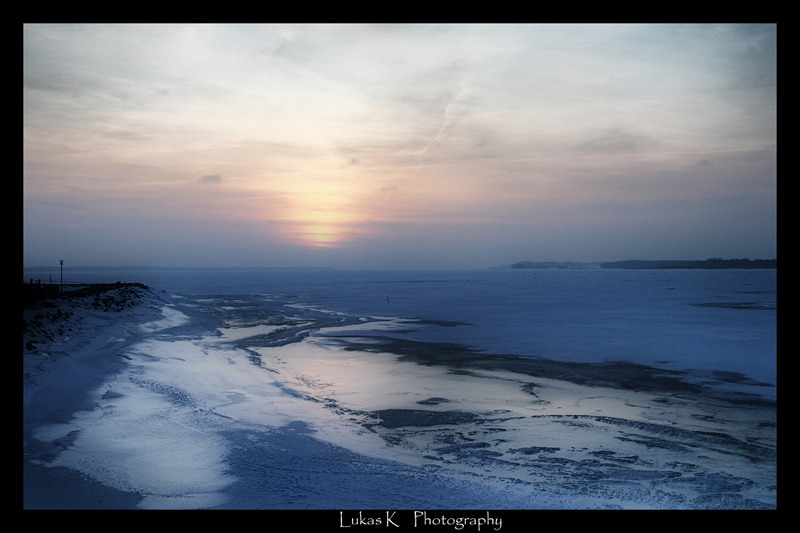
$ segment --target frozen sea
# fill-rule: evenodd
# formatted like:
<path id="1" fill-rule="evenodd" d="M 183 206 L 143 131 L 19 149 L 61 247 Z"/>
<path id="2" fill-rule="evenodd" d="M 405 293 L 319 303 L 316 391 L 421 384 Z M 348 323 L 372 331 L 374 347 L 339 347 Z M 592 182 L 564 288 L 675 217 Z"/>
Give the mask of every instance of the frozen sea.
<path id="1" fill-rule="evenodd" d="M 768 509 L 777 507 L 777 270 L 537 270 L 391 271 L 234 269 L 204 270 L 69 271 L 64 280 L 92 283 L 121 281 L 145 283 L 157 297 L 157 316 L 126 329 L 114 351 L 125 362 L 88 391 L 93 401 L 56 423 L 44 423 L 31 429 L 31 438 L 50 451 L 36 455 L 39 467 L 69 469 L 118 492 L 134 495 L 136 508 L 293 509 Z"/>

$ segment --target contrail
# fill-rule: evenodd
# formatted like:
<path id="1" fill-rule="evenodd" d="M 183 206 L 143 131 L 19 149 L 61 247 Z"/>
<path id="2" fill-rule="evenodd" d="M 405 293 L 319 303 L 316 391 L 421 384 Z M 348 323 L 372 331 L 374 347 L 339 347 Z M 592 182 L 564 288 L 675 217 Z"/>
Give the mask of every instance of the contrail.
<path id="1" fill-rule="evenodd" d="M 422 156 L 429 150 L 431 146 L 440 140 L 443 136 L 445 130 L 452 122 L 452 114 L 449 112 L 452 107 L 463 95 L 467 90 L 465 86 L 459 94 L 454 97 L 446 106 L 444 112 L 444 120 L 437 134 L 417 155 Z"/>
<path id="2" fill-rule="evenodd" d="M 467 89 L 465 86 L 459 94 L 454 97 L 447 105 L 444 110 L 444 120 L 436 136 L 428 142 L 426 146 L 415 154 L 420 158 L 420 162 L 417 167 L 414 178 L 418 175 L 422 167 L 422 158 L 434 144 L 435 144 L 443 137 L 445 130 L 452 122 L 452 116 L 449 112 L 454 104 L 463 96 Z"/>

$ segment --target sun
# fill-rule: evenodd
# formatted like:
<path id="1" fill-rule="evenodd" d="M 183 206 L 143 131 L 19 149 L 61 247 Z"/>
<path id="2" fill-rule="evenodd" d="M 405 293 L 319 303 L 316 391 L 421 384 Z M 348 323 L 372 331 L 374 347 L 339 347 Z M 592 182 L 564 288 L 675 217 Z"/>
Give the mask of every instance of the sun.
<path id="1" fill-rule="evenodd" d="M 343 227 L 333 224 L 310 223 L 306 225 L 299 225 L 297 228 L 297 235 L 301 242 L 307 245 L 319 248 L 328 248 L 337 247 L 344 243 L 343 232 Z"/>
<path id="2" fill-rule="evenodd" d="M 340 173 L 329 173 L 318 172 L 296 174 L 282 182 L 279 187 L 270 191 L 272 198 L 280 199 L 261 207 L 262 220 L 268 220 L 271 224 L 269 231 L 274 232 L 282 240 L 297 246 L 312 248 L 336 248 L 374 231 L 370 227 L 375 215 L 375 197 L 374 188 L 351 175 L 345 176 Z"/>
<path id="3" fill-rule="evenodd" d="M 327 199 L 320 200 L 318 197 L 315 202 L 303 205 L 298 205 L 286 214 L 282 224 L 285 238 L 299 245 L 316 248 L 333 248 L 341 246 L 353 237 L 360 220 L 359 214 L 351 210 L 338 198 L 334 201 Z"/>

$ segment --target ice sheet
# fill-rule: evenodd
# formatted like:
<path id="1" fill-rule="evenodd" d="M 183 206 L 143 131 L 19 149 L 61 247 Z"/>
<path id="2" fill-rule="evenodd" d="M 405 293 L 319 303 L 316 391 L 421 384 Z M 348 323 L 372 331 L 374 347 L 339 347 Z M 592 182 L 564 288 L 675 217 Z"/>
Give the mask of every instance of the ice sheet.
<path id="1" fill-rule="evenodd" d="M 730 294 L 712 290 L 625 311 L 621 301 L 631 293 L 624 283 L 650 283 L 646 289 L 632 292 L 652 299 L 665 293 L 664 282 L 637 278 L 610 284 L 622 294 L 595 297 L 596 306 L 579 303 L 585 286 L 566 284 L 567 296 L 537 285 L 536 311 L 514 314 L 486 294 L 527 301 L 515 292 L 531 280 L 486 278 L 490 286 L 474 288 L 475 276 L 467 280 L 400 280 L 396 283 L 351 284 L 344 300 L 333 286 L 324 298 L 309 295 L 265 293 L 205 296 L 186 294 L 163 305 L 160 319 L 148 318 L 133 338 L 116 326 L 103 348 L 125 364 L 92 388 L 89 403 L 63 422 L 38 425 L 31 435 L 48 448 L 34 459 L 44 465 L 73 468 L 108 486 L 141 495 L 143 508 L 218 508 L 284 505 L 314 508 L 313 500 L 290 492 L 297 485 L 328 508 L 382 494 L 375 508 L 432 501 L 407 499 L 420 484 L 464 488 L 435 496 L 443 508 L 477 502 L 478 507 L 513 505 L 525 508 L 768 508 L 776 506 L 777 426 L 774 408 L 750 400 L 737 403 L 684 390 L 632 390 L 515 371 L 511 367 L 432 364 L 388 348 L 387 340 L 427 342 L 432 350 L 447 345 L 456 359 L 463 347 L 474 347 L 475 353 L 538 355 L 543 348 L 586 353 L 611 347 L 628 357 L 638 349 L 649 362 L 654 346 L 675 357 L 660 367 L 684 370 L 695 340 L 705 339 L 709 358 L 695 363 L 687 377 L 702 386 L 735 389 L 733 377 L 699 370 L 743 370 L 742 393 L 769 389 L 747 381 L 759 377 L 738 359 L 747 349 L 769 357 L 772 310 L 693 307 L 690 303 Z M 400 473 L 392 490 L 406 494 L 393 496 L 378 489 L 388 472 Z M 346 487 L 333 496 L 324 489 L 352 468 Z M 730 341 L 739 345 L 725 367 L 717 363 Z M 75 350 L 67 337 L 47 348 L 52 353 Z M 329 463 L 302 459 L 310 450 Z M 670 337 L 679 325 L 686 338 Z M 385 297 L 387 287 L 396 287 L 388 303 Z M 459 305 L 444 305 L 443 293 Z M 551 327 L 535 321 L 547 315 Z M 436 283 L 447 290 L 431 291 Z"/>

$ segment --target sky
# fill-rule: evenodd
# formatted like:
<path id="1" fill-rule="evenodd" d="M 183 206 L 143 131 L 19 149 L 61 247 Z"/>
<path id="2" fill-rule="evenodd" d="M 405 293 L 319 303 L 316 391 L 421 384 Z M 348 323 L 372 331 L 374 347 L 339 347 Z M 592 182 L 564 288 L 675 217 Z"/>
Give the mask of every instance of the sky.
<path id="1" fill-rule="evenodd" d="M 25 24 L 23 34 L 23 266 L 66 265 L 199 267 L 486 268 L 522 261 L 609 261 L 633 259 L 777 258 L 777 25 L 490 24 L 88 25 Z"/>

